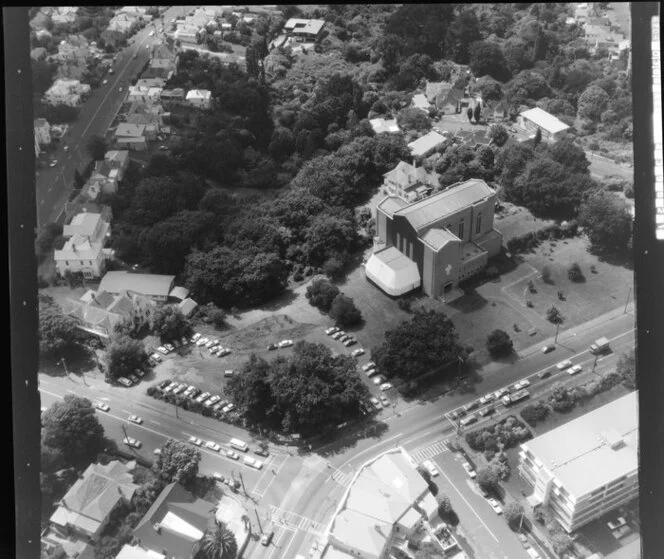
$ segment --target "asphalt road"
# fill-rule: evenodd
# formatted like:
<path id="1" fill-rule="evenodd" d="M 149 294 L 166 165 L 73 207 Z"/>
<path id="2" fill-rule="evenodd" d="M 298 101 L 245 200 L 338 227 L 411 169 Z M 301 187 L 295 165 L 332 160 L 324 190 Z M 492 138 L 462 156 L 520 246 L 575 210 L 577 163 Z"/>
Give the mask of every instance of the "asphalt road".
<path id="1" fill-rule="evenodd" d="M 39 226 L 54 221 L 60 213 L 71 192 L 75 169 L 82 171 L 90 159 L 86 151 L 86 141 L 93 135 L 104 136 L 108 128 L 121 106 L 131 80 L 142 69 L 149 57 L 149 50 L 145 47 L 158 41 L 158 36 L 150 37 L 149 33 L 155 29 L 151 23 L 130 39 L 131 43 L 123 50 L 118 53 L 117 60 L 113 65 L 114 73 L 106 76 L 108 83 L 92 91 L 91 95 L 81 107 L 77 120 L 71 124 L 64 138 L 60 141 L 58 149 L 47 158 L 47 166 L 53 158 L 59 163 L 54 167 L 49 166 L 37 172 L 36 183 L 37 222 Z M 171 7 L 163 15 L 164 22 L 182 13 L 182 7 Z M 64 146 L 68 146 L 68 152 L 64 151 Z M 160 20 L 154 20 L 155 25 Z"/>
<path id="2" fill-rule="evenodd" d="M 620 354 L 634 347 L 634 315 L 613 313 L 608 319 L 577 327 L 560 334 L 556 350 L 547 354 L 534 350 L 517 361 L 490 375 L 475 390 L 441 397 L 431 402 L 417 402 L 382 411 L 376 419 L 384 428 L 379 434 L 366 433 L 360 438 L 349 434 L 310 453 L 297 453 L 293 448 L 273 448 L 260 472 L 210 450 L 202 448 L 201 473 L 217 472 L 244 481 L 244 490 L 239 493 L 249 511 L 253 511 L 252 528 L 255 533 L 270 529 L 276 530 L 273 543 L 266 548 L 256 541 L 250 543 L 247 556 L 259 559 L 304 555 L 321 539 L 339 501 L 357 469 L 368 459 L 397 445 L 403 445 L 417 461 L 445 454 L 444 440 L 454 436 L 456 425 L 445 418 L 446 413 L 482 395 L 525 378 L 531 378 L 531 400 L 543 394 L 560 380 L 570 380 L 567 374 L 556 369 L 555 364 L 566 358 L 583 365 L 583 371 L 572 378 L 575 385 L 591 378 L 594 359 L 587 350 L 591 342 L 602 335 L 611 339 L 612 352 L 598 359 L 595 372 L 600 374 L 613 368 Z M 218 442 L 224 449 L 232 437 L 241 438 L 254 447 L 257 442 L 242 429 L 182 410 L 176 414 L 173 406 L 147 396 L 144 391 L 150 380 L 130 389 L 105 384 L 100 375 L 51 377 L 40 374 L 42 406 L 48 407 L 54 400 L 70 393 L 106 402 L 111 408 L 108 413 L 97 412 L 108 436 L 121 444 L 126 433 L 144 443 L 137 453 L 150 460 L 153 456 L 152 451 L 170 437 L 186 441 L 191 436 Z M 461 470 L 457 473 L 444 462 L 444 473 L 470 505 L 457 495 L 461 520 L 469 523 L 474 546 L 484 547 L 492 538 L 476 519 L 477 514 L 495 535 L 503 523 L 484 502 L 476 507 Z M 133 413 L 144 419 L 143 425 L 136 425 L 126 420 Z M 544 369 L 554 373 L 544 380 L 537 376 Z M 509 412 L 498 405 L 496 415 Z M 495 415 L 473 425 L 473 430 Z M 514 549 L 523 550 L 517 540 Z M 508 413 L 518 412 L 518 405 Z"/>

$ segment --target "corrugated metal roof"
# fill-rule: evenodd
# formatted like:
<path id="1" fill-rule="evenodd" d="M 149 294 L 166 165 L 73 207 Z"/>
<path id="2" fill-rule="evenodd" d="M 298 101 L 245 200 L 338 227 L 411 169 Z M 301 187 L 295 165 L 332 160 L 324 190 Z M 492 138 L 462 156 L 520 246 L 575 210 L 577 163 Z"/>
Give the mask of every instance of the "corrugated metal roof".
<path id="1" fill-rule="evenodd" d="M 461 209 L 471 206 L 495 193 L 482 179 L 471 179 L 465 182 L 420 201 L 394 212 L 394 214 L 405 217 L 418 232 L 427 226 Z"/>

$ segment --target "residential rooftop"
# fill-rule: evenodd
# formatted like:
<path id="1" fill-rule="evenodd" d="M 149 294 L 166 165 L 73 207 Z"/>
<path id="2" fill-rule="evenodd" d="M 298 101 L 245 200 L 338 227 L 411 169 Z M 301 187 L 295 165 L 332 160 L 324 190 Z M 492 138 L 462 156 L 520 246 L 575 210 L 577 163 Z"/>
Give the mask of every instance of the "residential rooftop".
<path id="1" fill-rule="evenodd" d="M 540 108 L 536 107 L 525 111 L 521 113 L 521 116 L 529 120 L 538 126 L 553 134 L 560 132 L 569 128 L 569 126 L 554 116 Z"/>

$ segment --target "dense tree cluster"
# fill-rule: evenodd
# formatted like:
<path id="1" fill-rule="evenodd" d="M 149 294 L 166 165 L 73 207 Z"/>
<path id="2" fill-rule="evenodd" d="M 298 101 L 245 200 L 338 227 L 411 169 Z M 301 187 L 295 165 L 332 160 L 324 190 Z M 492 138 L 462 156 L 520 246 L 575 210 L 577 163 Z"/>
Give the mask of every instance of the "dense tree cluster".
<path id="1" fill-rule="evenodd" d="M 198 474 L 198 467 L 201 457 L 200 452 L 194 446 L 172 439 L 168 439 L 165 444 L 161 446 L 161 451 L 154 462 L 153 468 L 160 480 L 167 484 L 174 482 L 178 482 L 184 484 L 191 482 Z"/>
<path id="2" fill-rule="evenodd" d="M 368 390 L 356 373 L 356 364 L 351 357 L 344 355 L 333 356 L 328 348 L 322 345 L 298 341 L 290 358 L 280 357 L 270 362 L 252 355 L 240 375 L 233 376 L 227 389 L 239 407 L 244 410 L 248 419 L 253 422 L 267 425 L 285 432 L 307 434 L 346 421 L 348 417 L 357 414 L 359 402 L 368 395 Z"/>
<path id="3" fill-rule="evenodd" d="M 189 337 L 193 334 L 193 329 L 190 322 L 182 313 L 176 305 L 164 305 L 155 309 L 151 316 L 151 328 L 154 333 L 159 336 L 162 342 L 167 342 L 173 340 L 179 340 L 183 337 Z"/>
<path id="4" fill-rule="evenodd" d="M 579 222 L 585 229 L 590 241 L 593 250 L 600 253 L 607 252 L 619 253 L 626 249 L 631 237 L 632 229 L 632 218 L 625 203 L 613 193 L 602 190 L 596 190 L 589 195 L 580 206 L 579 213 Z"/>
<path id="5" fill-rule="evenodd" d="M 432 312 L 426 313 L 418 313 L 409 321 L 404 322 L 396 329 L 386 332 L 385 341 L 381 346 L 372 350 L 372 359 L 388 377 L 395 377 L 403 379 L 412 379 L 456 363 L 460 359 L 465 358 L 465 351 L 458 343 L 458 336 L 452 322 L 442 313 Z M 452 370 L 456 372 L 456 367 Z"/>
<path id="6" fill-rule="evenodd" d="M 145 360 L 145 350 L 142 342 L 128 337 L 118 336 L 111 342 L 106 355 L 106 372 L 108 377 L 112 380 L 116 380 L 120 377 L 126 376 L 132 374 L 137 368 L 141 368 Z"/>
<path id="7" fill-rule="evenodd" d="M 81 336 L 74 319 L 68 316 L 63 314 L 62 308 L 50 296 L 40 293 L 38 298 L 39 304 L 39 329 L 38 336 L 40 353 L 47 354 L 56 354 L 61 352 L 78 346 Z"/>
<path id="8" fill-rule="evenodd" d="M 488 350 L 492 357 L 504 357 L 512 354 L 514 350 L 513 343 L 508 333 L 503 330 L 497 329 L 492 331 L 487 338 L 486 345 Z"/>

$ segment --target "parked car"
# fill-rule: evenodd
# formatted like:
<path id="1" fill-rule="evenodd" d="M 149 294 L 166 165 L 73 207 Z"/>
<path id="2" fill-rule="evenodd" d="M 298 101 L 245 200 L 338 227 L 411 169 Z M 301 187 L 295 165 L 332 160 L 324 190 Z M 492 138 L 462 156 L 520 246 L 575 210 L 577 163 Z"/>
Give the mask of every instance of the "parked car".
<path id="1" fill-rule="evenodd" d="M 218 402 L 221 398 L 220 396 L 216 395 L 214 396 L 213 396 L 203 403 L 205 407 L 210 407 Z"/>
<path id="2" fill-rule="evenodd" d="M 213 346 L 216 343 L 212 340 L 209 340 L 203 344 L 205 348 L 209 348 Z"/>
<path id="3" fill-rule="evenodd" d="M 499 502 L 494 498 L 489 498 L 488 501 L 492 508 L 498 515 L 502 514 L 503 511 L 501 506 Z"/>
<path id="4" fill-rule="evenodd" d="M 287 339 L 288 340 L 283 340 L 277 344 L 279 348 L 284 348 L 289 347 L 293 345 L 293 340 Z"/>
<path id="5" fill-rule="evenodd" d="M 102 402 L 95 402 L 94 407 L 102 411 L 107 412 L 110 410 L 110 406 L 109 405 Z"/>
<path id="6" fill-rule="evenodd" d="M 334 327 L 330 327 L 325 330 L 325 334 L 329 336 L 335 333 L 339 330 L 338 328 L 333 326 Z"/>
<path id="7" fill-rule="evenodd" d="M 266 449 L 261 447 L 257 447 L 254 449 L 254 453 L 260 456 L 266 457 L 269 456 L 269 451 Z"/>
<path id="8" fill-rule="evenodd" d="M 548 377 L 551 375 L 551 371 L 547 371 L 549 370 L 541 372 L 539 375 L 538 375 L 540 379 L 543 379 Z"/>
<path id="9" fill-rule="evenodd" d="M 130 387 L 133 385 L 132 381 L 125 377 L 118 377 L 117 380 L 117 382 L 126 387 Z"/>
<path id="10" fill-rule="evenodd" d="M 479 403 L 479 405 L 483 405 L 488 403 L 493 400 L 494 396 L 493 392 L 489 394 L 487 394 L 480 398 Z"/>
<path id="11" fill-rule="evenodd" d="M 364 354 L 365 352 L 363 348 L 358 348 L 351 352 L 351 356 L 354 357 L 358 357 Z"/>
<path id="12" fill-rule="evenodd" d="M 354 338 L 350 338 L 343 342 L 344 346 L 348 347 L 353 345 L 357 343 L 357 340 Z"/>
<path id="13" fill-rule="evenodd" d="M 221 474 L 217 472 L 214 472 L 213 474 L 213 478 L 221 483 L 225 483 L 226 480 L 224 476 Z"/>
<path id="14" fill-rule="evenodd" d="M 143 378 L 145 375 L 146 374 L 144 370 L 138 368 L 134 370 L 134 374 L 140 378 Z"/>
<path id="15" fill-rule="evenodd" d="M 130 437 L 126 437 L 123 439 L 123 443 L 128 446 L 139 449 L 142 445 L 141 441 L 138 441 L 137 439 Z"/>
<path id="16" fill-rule="evenodd" d="M 381 403 L 377 398 L 373 397 L 370 400 L 371 404 L 378 410 L 382 409 L 382 407 L 383 407 Z"/>
<path id="17" fill-rule="evenodd" d="M 462 466 L 471 479 L 472 479 L 476 478 L 476 473 L 472 466 L 468 463 L 464 462 Z"/>
<path id="18" fill-rule="evenodd" d="M 175 349 L 175 348 L 172 344 L 168 343 L 167 342 L 164 346 L 169 352 L 173 352 Z"/>
<path id="19" fill-rule="evenodd" d="M 245 456 L 244 461 L 245 464 L 258 470 L 262 468 L 263 462 L 250 456 Z"/>
<path id="20" fill-rule="evenodd" d="M 195 333 L 191 338 L 191 342 L 194 343 L 198 341 L 200 339 L 201 335 L 200 333 Z"/>
<path id="21" fill-rule="evenodd" d="M 54 167 L 56 166 L 58 162 L 57 160 L 53 160 L 52 162 L 51 160 L 50 167 Z"/>
<path id="22" fill-rule="evenodd" d="M 437 477 L 435 476 L 439 475 L 439 471 L 435 465 L 432 460 L 425 460 L 422 464 L 429 472 L 432 476 L 433 477 Z"/>
<path id="23" fill-rule="evenodd" d="M 158 383 L 157 387 L 162 390 L 164 389 L 171 384 L 172 384 L 172 381 L 168 380 L 161 381 L 163 382 Z"/>
<path id="24" fill-rule="evenodd" d="M 240 459 L 239 458 L 239 456 L 235 451 L 231 450 L 227 450 L 226 452 L 226 456 L 231 459 L 236 460 Z"/>
<path id="25" fill-rule="evenodd" d="M 385 380 L 385 379 L 382 375 L 378 375 L 372 379 L 374 384 L 377 385 L 379 385 L 386 381 Z"/>
<path id="26" fill-rule="evenodd" d="M 223 348 L 218 352 L 218 356 L 221 357 L 223 357 L 230 354 L 231 352 L 232 351 L 228 348 Z"/>
<path id="27" fill-rule="evenodd" d="M 205 443 L 205 447 L 218 453 L 221 449 L 220 445 L 212 441 L 209 441 Z"/>
<path id="28" fill-rule="evenodd" d="M 487 416 L 492 414 L 495 410 L 494 410 L 493 406 L 489 406 L 482 409 L 478 412 L 481 417 L 487 417 Z"/>
<path id="29" fill-rule="evenodd" d="M 179 394 L 184 391 L 187 387 L 188 386 L 184 383 L 182 383 L 172 391 L 174 395 L 175 394 Z"/>
<path id="30" fill-rule="evenodd" d="M 370 369 L 375 368 L 376 368 L 376 363 L 372 361 L 371 361 L 366 364 L 362 366 L 362 370 L 366 372 L 367 371 Z"/>
<path id="31" fill-rule="evenodd" d="M 556 349 L 554 345 L 546 345 L 542 347 L 542 353 L 548 353 Z"/>
<path id="32" fill-rule="evenodd" d="M 151 356 L 148 359 L 148 363 L 151 367 L 155 367 L 158 363 L 158 361 Z"/>
<path id="33" fill-rule="evenodd" d="M 278 344 L 272 343 L 268 345 L 267 349 L 271 351 L 274 350 L 275 350 L 279 347 L 276 345 Z"/>
<path id="34" fill-rule="evenodd" d="M 157 351 L 163 354 L 164 355 L 168 355 L 169 351 L 165 346 L 161 346 L 157 348 Z"/>
<path id="35" fill-rule="evenodd" d="M 465 405 L 463 409 L 467 412 L 478 407 L 479 404 L 478 401 L 474 401 Z"/>
<path id="36" fill-rule="evenodd" d="M 157 353 L 153 353 L 150 357 L 155 361 L 157 362 L 161 362 L 162 361 L 162 357 Z"/>
<path id="37" fill-rule="evenodd" d="M 384 383 L 380 385 L 380 390 L 383 391 L 387 391 L 393 388 L 393 386 L 391 383 L 387 382 Z"/>
<path id="38" fill-rule="evenodd" d="M 390 401 L 386 396 L 382 395 L 380 396 L 380 400 L 383 405 L 383 406 L 387 407 L 390 405 Z"/>
<path id="39" fill-rule="evenodd" d="M 577 364 L 568 369 L 567 372 L 568 374 L 573 375 L 578 373 L 582 370 L 582 366 L 578 364 Z"/>
<path id="40" fill-rule="evenodd" d="M 194 399 L 201 393 L 201 389 L 195 387 L 187 397 L 189 399 Z"/>
<path id="41" fill-rule="evenodd" d="M 346 334 L 345 334 L 338 338 L 338 341 L 342 342 L 342 343 L 346 341 L 348 339 L 350 339 L 350 335 Z"/>
<path id="42" fill-rule="evenodd" d="M 202 346 L 210 341 L 208 340 L 210 339 L 203 337 L 201 338 L 200 338 L 195 342 L 198 347 Z"/>
<path id="43" fill-rule="evenodd" d="M 569 360 L 566 360 L 559 362 L 556 366 L 558 370 L 564 370 L 572 366 L 572 362 Z"/>
<path id="44" fill-rule="evenodd" d="M 374 368 L 367 370 L 365 373 L 370 379 L 373 375 L 378 374 L 378 369 Z"/>
<path id="45" fill-rule="evenodd" d="M 229 403 L 222 409 L 223 413 L 227 413 L 233 410 L 235 407 L 233 403 Z"/>
<path id="46" fill-rule="evenodd" d="M 525 379 L 523 380 L 518 382 L 514 385 L 516 389 L 517 390 L 521 390 L 529 386 L 530 386 L 531 382 L 529 380 Z"/>
<path id="47" fill-rule="evenodd" d="M 347 335 L 344 331 L 340 330 L 334 334 L 333 333 L 332 338 L 338 340 L 343 336 L 345 336 Z"/>
<path id="48" fill-rule="evenodd" d="M 190 343 L 188 339 L 186 337 L 182 337 L 181 340 L 182 347 L 183 346 L 185 346 L 189 344 Z"/>
<path id="49" fill-rule="evenodd" d="M 140 382 L 140 380 L 136 375 L 132 374 L 131 374 L 127 376 L 133 384 L 136 384 Z"/>
<path id="50" fill-rule="evenodd" d="M 208 392 L 204 392 L 204 393 L 197 397 L 195 401 L 198 403 L 201 403 L 208 399 L 211 395 L 212 394 Z"/>

